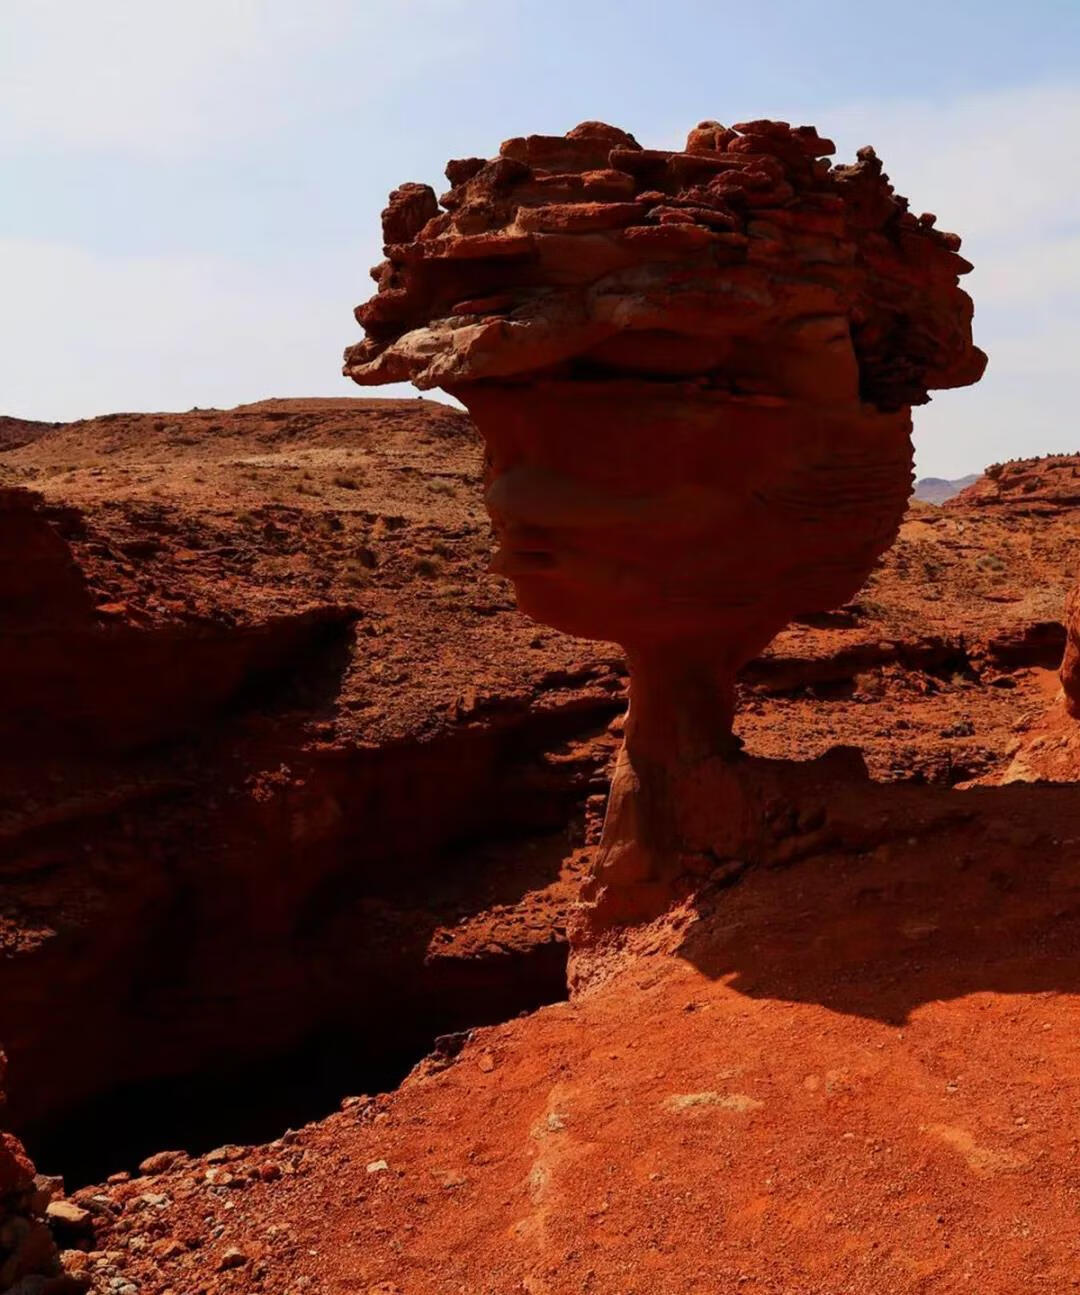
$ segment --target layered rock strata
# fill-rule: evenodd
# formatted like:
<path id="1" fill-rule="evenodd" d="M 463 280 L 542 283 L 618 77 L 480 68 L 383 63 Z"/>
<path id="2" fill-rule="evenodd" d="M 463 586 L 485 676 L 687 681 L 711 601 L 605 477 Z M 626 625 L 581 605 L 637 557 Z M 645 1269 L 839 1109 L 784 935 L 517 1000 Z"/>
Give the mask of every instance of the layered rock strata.
<path id="1" fill-rule="evenodd" d="M 379 291 L 355 312 L 368 337 L 346 352 L 345 372 L 362 385 L 404 380 L 449 391 L 469 408 L 487 443 L 486 500 L 501 545 L 493 566 L 513 579 L 522 611 L 567 632 L 623 644 L 632 668 L 631 706 L 597 873 L 598 894 L 614 888 L 654 906 L 658 880 L 687 856 L 723 855 L 730 831 L 719 823 L 715 849 L 703 848 L 693 797 L 705 793 L 700 774 L 732 756 L 733 677 L 793 616 L 830 609 L 853 595 L 895 535 L 911 485 L 910 407 L 928 400 L 928 390 L 976 382 L 986 361 L 971 339 L 972 303 L 957 282 L 972 266 L 957 253 L 961 241 L 895 194 L 872 148 L 847 167 L 827 163 L 834 146 L 812 128 L 755 120 L 729 128 L 708 121 L 693 129 L 682 151 L 644 149 L 625 131 L 590 121 L 561 137 L 531 136 L 504 142 L 498 158 L 451 161 L 447 195 L 413 183 L 395 190 L 383 215 L 386 260 L 373 271 Z M 618 904 L 619 916 L 635 916 L 634 902 Z"/>

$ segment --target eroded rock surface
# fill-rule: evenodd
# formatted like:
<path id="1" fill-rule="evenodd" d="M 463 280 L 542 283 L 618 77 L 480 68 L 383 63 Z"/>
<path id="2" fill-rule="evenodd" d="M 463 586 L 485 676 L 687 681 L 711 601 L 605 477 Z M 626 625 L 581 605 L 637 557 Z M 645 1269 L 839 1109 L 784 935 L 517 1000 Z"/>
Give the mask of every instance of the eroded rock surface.
<path id="1" fill-rule="evenodd" d="M 1076 1102 L 1069 1071 L 1076 1020 L 1076 796 L 1070 787 L 948 792 L 949 782 L 1006 762 L 1015 724 L 1043 714 L 1060 687 L 1065 591 L 1074 580 L 1078 508 L 915 507 L 857 599 L 842 610 L 791 624 L 742 673 L 737 729 L 749 755 L 803 761 L 807 787 L 769 819 L 775 869 L 722 865 L 698 886 L 700 920 L 684 941 L 697 962 L 664 956 L 691 915 L 684 909 L 630 936 L 574 1002 L 518 1021 L 520 979 L 551 967 L 588 853 L 568 804 L 588 794 L 590 846 L 604 805 L 604 759 L 585 759 L 583 732 L 619 709 L 623 670 L 616 650 L 527 624 L 502 581 L 485 573 L 491 541 L 480 501 L 481 448 L 461 413 L 417 400 L 269 402 L 240 410 L 110 416 L 60 428 L 0 457 L 2 479 L 32 486 L 77 568 L 122 677 L 135 636 L 252 626 L 323 602 L 359 612 L 338 660 L 303 654 L 274 686 L 227 703 L 192 751 L 185 736 L 41 769 L 14 743 L 5 777 L 0 1037 L 10 1046 L 12 1104 L 44 1110 L 51 1151 L 27 1132 L 39 1170 L 67 1173 L 74 1208 L 93 1211 L 92 1230 L 63 1260 L 92 1278 L 95 1295 L 280 1291 L 512 1289 L 607 1295 L 671 1285 L 881 1288 L 914 1295 L 930 1284 L 1013 1295 L 1018 1281 L 1069 1284 L 1076 1252 L 1069 1170 Z M 305 1044 L 294 1072 L 263 1061 L 240 1087 L 224 1066 L 266 1052 L 327 1011 L 339 1036 L 382 1051 L 450 999 L 461 1005 L 460 1026 L 505 1018 L 508 1024 L 442 1043 L 398 1094 L 348 1100 L 339 1114 L 278 1138 L 372 1081 L 356 1071 L 302 1112 L 248 1119 L 270 1089 L 300 1085 L 324 1057 Z M 62 1118 L 81 1094 L 185 1065 L 208 1094 L 191 1141 L 165 1120 L 192 1105 L 191 1086 L 156 1090 L 144 1113 L 127 1096 L 106 1119 Z M 92 1136 L 108 1140 L 131 1179 L 86 1187 L 68 1165 Z M 859 747 L 876 780 L 938 784 L 874 788 L 850 762 L 810 760 L 839 743 Z M 177 712 L 162 687 L 153 714 Z"/>
<path id="2" fill-rule="evenodd" d="M 84 1286 L 62 1274 L 56 1242 L 46 1219 L 57 1184 L 37 1174 L 22 1144 L 13 1134 L 0 1130 L 0 1292 L 10 1292 L 14 1295 L 74 1295 Z M 5 1102 L 4 1087 L 7 1066 L 5 1054 L 0 1049 L 0 1122 L 3 1118 Z"/>
<path id="3" fill-rule="evenodd" d="M 947 508 L 970 510 L 974 508 L 1012 515 L 1052 516 L 1064 509 L 1080 505 L 1080 453 L 1049 455 L 992 464 L 970 485 L 947 501 Z"/>
<path id="4" fill-rule="evenodd" d="M 605 832 L 597 893 L 635 892 L 618 917 L 631 917 L 681 856 L 708 864 L 724 842 L 704 850 L 685 795 L 702 763 L 731 755 L 735 675 L 793 616 L 822 612 L 852 598 L 896 533 L 911 486 L 910 407 L 927 401 L 929 389 L 974 383 L 986 361 L 971 339 L 972 304 L 957 282 L 971 267 L 958 253 L 959 237 L 937 231 L 932 213 L 916 217 L 894 192 L 872 148 L 850 166 L 829 166 L 833 146 L 812 128 L 755 120 L 729 129 L 710 121 L 693 129 L 682 152 L 643 149 L 631 135 L 602 123 L 586 122 L 563 137 L 534 136 L 506 141 L 497 159 L 451 162 L 440 213 L 433 191 L 412 184 L 395 191 L 383 216 L 387 260 L 373 272 L 380 290 L 356 312 L 368 339 L 347 351 L 345 372 L 362 385 L 401 380 L 445 388 L 467 405 L 487 442 L 486 499 L 501 546 L 493 568 L 513 578 L 522 611 L 565 632 L 622 643 L 631 667 L 631 707 Z"/>
<path id="5" fill-rule="evenodd" d="M 872 149 L 862 149 L 854 166 L 829 166 L 834 146 L 811 128 L 757 120 L 730 129 L 704 122 L 691 132 L 684 152 L 644 149 L 625 131 L 590 121 L 561 136 L 532 136 L 506 141 L 496 159 L 452 161 L 446 169 L 453 188 L 438 202 L 428 186 L 408 184 L 393 192 L 383 218 L 387 260 L 373 270 L 380 291 L 356 311 L 368 339 L 346 352 L 346 372 L 361 384 L 409 380 L 422 387 L 530 377 L 559 366 L 572 376 L 707 377 L 710 389 L 781 394 L 785 378 L 818 384 L 828 393 L 857 376 L 863 399 L 887 411 L 926 401 L 929 388 L 962 385 L 980 377 L 985 357 L 970 344 L 971 303 L 955 281 L 972 267 L 958 254 L 959 237 L 935 230 L 933 214 L 916 217 L 893 191 Z"/>
<path id="6" fill-rule="evenodd" d="M 272 401 L 239 409 L 110 416 L 52 428 L 0 457 L 0 937 L 0 1038 L 11 1060 L 7 1117 L 41 1170 L 65 1174 L 73 1189 L 173 1143 L 203 1150 L 215 1139 L 264 1136 L 338 1099 L 334 1069 L 380 1068 L 379 1085 L 391 1085 L 439 1033 L 510 1015 L 565 992 L 565 914 L 577 892 L 585 801 L 604 792 L 609 722 L 623 707 L 616 653 L 531 627 L 513 612 L 504 582 L 485 573 L 491 533 L 479 496 L 480 443 L 465 414 L 432 401 Z"/>
<path id="7" fill-rule="evenodd" d="M 1080 720 L 1080 584 L 1069 595 L 1066 605 L 1067 646 L 1061 670 L 1061 675 L 1064 691 L 1066 708 L 1071 716 Z"/>

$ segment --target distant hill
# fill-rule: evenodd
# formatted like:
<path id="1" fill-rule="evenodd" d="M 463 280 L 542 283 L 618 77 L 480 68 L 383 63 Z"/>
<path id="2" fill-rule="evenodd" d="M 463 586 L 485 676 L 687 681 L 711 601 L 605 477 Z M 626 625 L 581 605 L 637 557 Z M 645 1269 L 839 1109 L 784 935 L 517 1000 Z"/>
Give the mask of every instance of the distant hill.
<path id="1" fill-rule="evenodd" d="M 979 474 L 973 473 L 960 478 L 952 480 L 934 477 L 925 477 L 916 481 L 913 493 L 914 499 L 933 504 L 942 504 L 979 479 Z"/>
<path id="2" fill-rule="evenodd" d="M 0 452 L 16 449 L 33 442 L 60 424 L 21 419 L 0 414 Z"/>

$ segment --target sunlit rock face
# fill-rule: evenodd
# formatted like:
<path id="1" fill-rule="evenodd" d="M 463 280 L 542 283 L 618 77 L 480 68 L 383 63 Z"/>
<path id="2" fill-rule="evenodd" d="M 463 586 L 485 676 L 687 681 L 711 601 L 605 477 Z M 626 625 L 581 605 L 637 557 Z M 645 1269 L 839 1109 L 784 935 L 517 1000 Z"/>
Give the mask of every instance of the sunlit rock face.
<path id="1" fill-rule="evenodd" d="M 408 380 L 423 388 L 442 387 L 467 405 L 487 444 L 486 499 L 500 545 L 493 566 L 513 579 L 523 612 L 570 633 L 623 643 L 632 668 L 631 709 L 599 870 L 629 849 L 636 861 L 621 874 L 648 877 L 688 844 L 673 788 L 700 762 L 730 755 L 734 676 L 793 616 L 828 609 L 853 596 L 896 533 L 911 486 L 910 411 L 931 389 L 974 383 L 986 364 L 971 338 L 972 303 L 957 282 L 971 267 L 958 253 L 959 237 L 936 230 L 932 214 L 912 215 L 869 148 L 849 167 L 828 164 L 834 146 L 811 128 L 758 120 L 727 128 L 709 121 L 691 131 L 684 151 L 643 149 L 626 131 L 589 122 L 562 136 L 531 136 L 504 142 L 498 158 L 451 161 L 447 195 L 413 183 L 395 190 L 383 215 L 386 260 L 373 271 L 379 291 L 355 312 L 367 339 L 347 351 L 345 372 L 361 385 Z"/>

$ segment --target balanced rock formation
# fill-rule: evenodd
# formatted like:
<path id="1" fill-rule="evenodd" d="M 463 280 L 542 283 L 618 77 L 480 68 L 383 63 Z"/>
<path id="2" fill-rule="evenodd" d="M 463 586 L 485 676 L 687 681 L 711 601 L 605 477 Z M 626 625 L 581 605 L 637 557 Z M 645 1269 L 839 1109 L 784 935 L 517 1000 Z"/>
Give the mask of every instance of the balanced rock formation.
<path id="1" fill-rule="evenodd" d="M 796 615 L 829 609 L 851 597 L 894 537 L 911 488 L 910 407 L 927 401 L 929 389 L 966 385 L 980 378 L 986 358 L 971 342 L 972 303 L 957 282 L 972 266 L 957 253 L 961 241 L 896 195 L 871 148 L 849 167 L 828 164 L 834 146 L 811 128 L 754 120 L 731 128 L 707 121 L 691 131 L 684 151 L 644 149 L 625 131 L 590 121 L 563 135 L 507 140 L 497 158 L 451 161 L 447 195 L 413 183 L 395 190 L 383 215 L 386 260 L 373 271 L 379 291 L 355 312 L 368 337 L 346 352 L 345 372 L 361 385 L 408 380 L 423 388 L 441 387 L 467 405 L 486 441 L 488 504 L 500 545 L 493 567 L 513 578 L 523 612 L 570 633 L 622 643 L 632 670 L 631 706 L 597 874 L 598 887 L 638 895 L 617 914 L 628 918 L 655 905 L 661 877 L 743 849 L 756 811 L 739 812 L 744 787 L 731 784 L 734 673 Z"/>
<path id="2" fill-rule="evenodd" d="M 1067 635 L 1067 644 L 1061 670 L 1061 677 L 1064 690 L 1066 711 L 1072 716 L 1080 721 L 1080 584 L 1071 593 L 1066 601 L 1065 619 Z"/>

